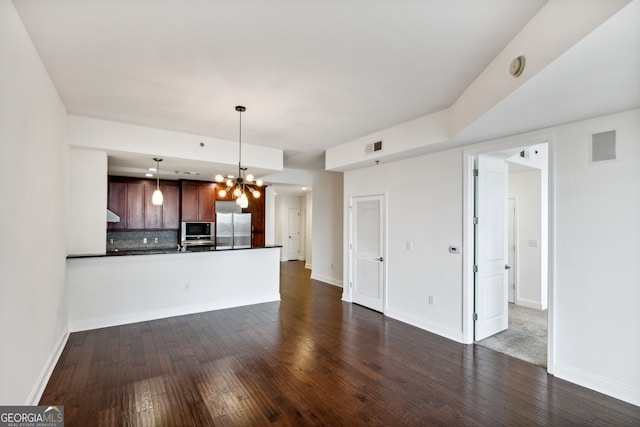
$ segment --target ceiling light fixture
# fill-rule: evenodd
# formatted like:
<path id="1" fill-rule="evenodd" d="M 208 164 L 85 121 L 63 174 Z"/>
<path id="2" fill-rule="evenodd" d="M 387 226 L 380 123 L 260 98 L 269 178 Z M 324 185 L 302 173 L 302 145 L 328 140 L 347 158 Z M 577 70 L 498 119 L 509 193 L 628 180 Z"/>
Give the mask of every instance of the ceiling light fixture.
<path id="1" fill-rule="evenodd" d="M 250 192 L 257 200 L 261 195 L 260 191 L 254 187 L 262 187 L 263 183 L 260 179 L 254 181 L 254 177 L 251 173 L 245 175 L 247 168 L 242 166 L 241 159 L 242 112 L 246 111 L 245 106 L 236 106 L 235 110 L 239 112 L 239 150 L 238 173 L 237 178 L 230 174 L 226 178 L 220 174 L 215 176 L 216 183 L 225 183 L 227 188 L 219 190 L 218 195 L 223 198 L 230 192 L 238 205 L 242 208 L 248 208 L 248 199 L 246 192 Z"/>
<path id="2" fill-rule="evenodd" d="M 157 169 L 157 187 L 152 196 L 152 204 L 155 205 L 162 205 L 163 203 L 163 195 L 159 187 L 159 163 L 164 159 L 160 158 L 154 158 L 157 164 L 156 171 Z"/>

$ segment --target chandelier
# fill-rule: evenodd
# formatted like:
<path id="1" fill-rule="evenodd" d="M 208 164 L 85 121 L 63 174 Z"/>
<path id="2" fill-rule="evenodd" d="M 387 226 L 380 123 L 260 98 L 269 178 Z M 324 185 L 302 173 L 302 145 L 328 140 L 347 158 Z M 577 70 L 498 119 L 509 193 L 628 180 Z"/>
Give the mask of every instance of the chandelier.
<path id="1" fill-rule="evenodd" d="M 242 112 L 246 111 L 245 106 L 236 106 L 235 110 L 239 112 L 239 150 L 238 173 L 237 178 L 230 175 L 226 177 L 220 174 L 215 176 L 216 183 L 226 183 L 226 188 L 218 191 L 219 197 L 224 197 L 230 192 L 237 203 L 241 208 L 248 208 L 248 201 L 247 192 L 251 193 L 254 198 L 258 198 L 262 195 L 256 187 L 262 187 L 263 183 L 261 180 L 255 180 L 253 174 L 246 174 L 247 168 L 242 166 L 241 161 L 241 150 Z"/>

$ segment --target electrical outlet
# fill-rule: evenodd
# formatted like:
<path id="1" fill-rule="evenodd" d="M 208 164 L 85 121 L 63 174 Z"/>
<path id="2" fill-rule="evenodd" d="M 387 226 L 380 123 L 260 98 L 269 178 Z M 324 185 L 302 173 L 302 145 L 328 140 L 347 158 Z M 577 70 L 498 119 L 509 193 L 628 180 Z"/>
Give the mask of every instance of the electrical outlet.
<path id="1" fill-rule="evenodd" d="M 428 297 L 428 301 L 429 305 L 435 305 L 434 297 L 433 295 L 429 295 Z"/>
<path id="2" fill-rule="evenodd" d="M 143 238 L 143 244 L 147 244 L 147 238 Z"/>
<path id="3" fill-rule="evenodd" d="M 159 241 L 160 240 L 156 237 L 154 240 L 154 244 L 155 242 L 157 244 Z"/>

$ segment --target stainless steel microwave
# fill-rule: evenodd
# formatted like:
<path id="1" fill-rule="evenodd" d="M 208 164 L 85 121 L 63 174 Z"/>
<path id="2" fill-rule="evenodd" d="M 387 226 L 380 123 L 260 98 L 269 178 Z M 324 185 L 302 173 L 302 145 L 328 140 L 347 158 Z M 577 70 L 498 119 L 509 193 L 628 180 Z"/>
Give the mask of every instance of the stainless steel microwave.
<path id="1" fill-rule="evenodd" d="M 214 244 L 215 224 L 214 222 L 181 222 L 181 241 L 183 245 L 194 244 Z"/>

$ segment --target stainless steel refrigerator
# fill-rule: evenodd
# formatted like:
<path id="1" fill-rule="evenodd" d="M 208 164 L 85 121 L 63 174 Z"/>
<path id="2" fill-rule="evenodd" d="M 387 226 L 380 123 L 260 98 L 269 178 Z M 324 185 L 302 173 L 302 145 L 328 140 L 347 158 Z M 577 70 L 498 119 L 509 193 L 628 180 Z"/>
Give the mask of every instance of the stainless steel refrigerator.
<path id="1" fill-rule="evenodd" d="M 246 248 L 251 248 L 251 236 L 252 232 L 251 221 L 251 213 L 216 213 L 216 246 L 219 249 Z"/>

